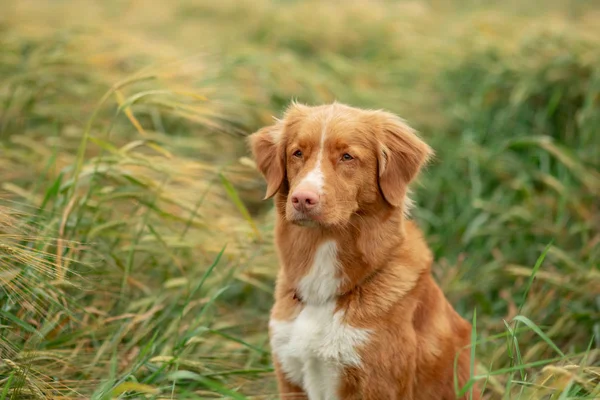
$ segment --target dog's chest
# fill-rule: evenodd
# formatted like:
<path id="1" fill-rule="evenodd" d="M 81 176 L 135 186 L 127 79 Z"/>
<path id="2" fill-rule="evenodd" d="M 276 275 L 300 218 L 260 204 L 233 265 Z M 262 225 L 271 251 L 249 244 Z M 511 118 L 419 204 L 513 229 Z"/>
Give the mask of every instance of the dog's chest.
<path id="1" fill-rule="evenodd" d="M 271 345 L 274 353 L 288 379 L 306 390 L 310 400 L 332 400 L 338 398 L 337 391 L 342 370 L 346 366 L 360 366 L 360 358 L 356 348 L 366 341 L 368 334 L 366 330 L 352 327 L 342 322 L 343 316 L 341 312 L 334 313 L 335 304 L 333 302 L 320 305 L 307 305 L 294 320 L 285 322 L 281 321 L 271 320 Z"/>
<path id="2" fill-rule="evenodd" d="M 337 289 L 339 281 L 336 277 L 336 261 L 335 242 L 333 245 L 326 243 L 317 250 L 312 269 L 299 285 L 300 294 L 303 299 L 316 300 L 305 305 L 295 319 L 287 321 L 270 320 L 271 346 L 283 372 L 290 381 L 304 389 L 310 400 L 334 400 L 339 398 L 337 393 L 342 372 L 345 366 L 360 366 L 361 362 L 357 349 L 368 339 L 368 331 L 350 326 L 344 322 L 343 311 L 336 311 L 335 300 L 331 300 Z"/>

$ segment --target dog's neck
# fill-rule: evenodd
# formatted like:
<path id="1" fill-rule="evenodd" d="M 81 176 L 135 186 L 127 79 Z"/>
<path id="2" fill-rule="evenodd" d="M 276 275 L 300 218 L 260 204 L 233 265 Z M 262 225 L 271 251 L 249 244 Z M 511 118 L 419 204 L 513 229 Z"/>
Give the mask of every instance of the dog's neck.
<path id="1" fill-rule="evenodd" d="M 315 264 L 319 247 L 326 243 L 335 242 L 335 254 L 338 268 L 337 275 L 339 279 L 335 297 L 341 298 L 361 290 L 393 272 L 394 279 L 400 280 L 404 285 L 405 292 L 412 288 L 423 271 L 412 266 L 430 265 L 422 260 L 412 260 L 415 252 L 406 250 L 415 247 L 423 248 L 423 255 L 430 258 L 430 253 L 422 239 L 419 231 L 413 222 L 406 220 L 401 206 L 395 208 L 383 203 L 373 205 L 367 210 L 353 215 L 348 223 L 340 227 L 304 227 L 293 224 L 285 218 L 285 198 L 279 198 L 277 202 L 278 215 L 276 228 L 277 245 L 286 283 L 294 291 L 301 302 L 320 302 L 322 298 L 312 299 L 303 297 L 300 293 L 302 279 L 310 273 Z M 318 286 L 323 283 L 317 281 Z"/>

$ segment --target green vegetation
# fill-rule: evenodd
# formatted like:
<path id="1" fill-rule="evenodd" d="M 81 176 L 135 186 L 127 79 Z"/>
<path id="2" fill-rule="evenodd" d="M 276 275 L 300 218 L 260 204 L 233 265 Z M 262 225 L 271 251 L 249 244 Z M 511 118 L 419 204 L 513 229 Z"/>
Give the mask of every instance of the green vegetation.
<path id="1" fill-rule="evenodd" d="M 533 4 L 460 1 L 450 5 L 442 1 L 367 2 L 267 1 L 95 2 L 54 2 L 5 0 L 0 23 L 0 399 L 33 398 L 276 398 L 266 331 L 276 265 L 272 241 L 273 213 L 270 202 L 261 202 L 264 185 L 247 154 L 243 136 L 270 122 L 292 98 L 314 104 L 336 100 L 358 106 L 389 109 L 407 119 L 435 149 L 438 155 L 413 191 L 418 207 L 414 213 L 436 255 L 435 276 L 461 314 L 474 321 L 479 385 L 488 398 L 592 399 L 600 397 L 600 173 L 600 9 L 579 1 L 547 2 L 543 13 Z"/>

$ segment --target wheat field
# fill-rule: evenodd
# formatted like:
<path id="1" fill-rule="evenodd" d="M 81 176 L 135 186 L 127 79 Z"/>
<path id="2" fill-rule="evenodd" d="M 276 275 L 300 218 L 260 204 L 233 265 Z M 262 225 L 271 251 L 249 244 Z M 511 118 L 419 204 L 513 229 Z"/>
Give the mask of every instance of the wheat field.
<path id="1" fill-rule="evenodd" d="M 0 399 L 211 399 L 277 399 L 267 336 L 267 323 L 277 265 L 271 234 L 274 218 L 271 201 L 262 201 L 265 186 L 249 156 L 244 137 L 273 120 L 293 98 L 312 105 L 336 100 L 360 107 L 383 108 L 406 118 L 436 151 L 436 158 L 414 187 L 415 217 L 435 254 L 434 276 L 460 314 L 474 323 L 472 356 L 477 359 L 477 373 L 472 377 L 487 399 L 600 399 L 600 26 L 600 5 L 582 1 L 548 1 L 542 6 L 520 2 L 416 0 L 410 1 L 183 0 L 175 2 L 3 0 L 0 16 Z"/>

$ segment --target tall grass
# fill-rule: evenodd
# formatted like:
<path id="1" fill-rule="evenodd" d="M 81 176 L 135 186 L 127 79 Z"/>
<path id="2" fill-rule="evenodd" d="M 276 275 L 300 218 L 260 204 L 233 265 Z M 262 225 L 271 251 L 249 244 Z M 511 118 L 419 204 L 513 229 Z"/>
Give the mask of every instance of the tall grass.
<path id="1" fill-rule="evenodd" d="M 474 322 L 472 360 L 477 362 L 472 381 L 461 391 L 469 393 L 475 380 L 488 398 L 592 398 L 600 396 L 600 271 L 600 216 L 597 199 L 600 192 L 599 77 L 598 10 L 586 4 L 550 2 L 544 15 L 522 4 L 503 5 L 432 2 L 356 2 L 343 6 L 327 2 L 191 2 L 148 4 L 112 1 L 101 3 L 8 2 L 0 33 L 0 398 L 247 398 L 276 398 L 265 328 L 277 264 L 272 245 L 272 205 L 261 201 L 264 185 L 247 156 L 243 136 L 271 120 L 292 97 L 312 104 L 336 99 L 359 106 L 387 108 L 407 118 L 436 150 L 437 158 L 415 189 L 419 208 L 414 212 L 436 256 L 434 275 L 460 313 Z"/>

